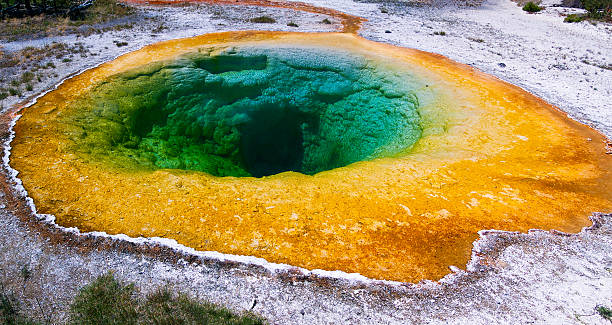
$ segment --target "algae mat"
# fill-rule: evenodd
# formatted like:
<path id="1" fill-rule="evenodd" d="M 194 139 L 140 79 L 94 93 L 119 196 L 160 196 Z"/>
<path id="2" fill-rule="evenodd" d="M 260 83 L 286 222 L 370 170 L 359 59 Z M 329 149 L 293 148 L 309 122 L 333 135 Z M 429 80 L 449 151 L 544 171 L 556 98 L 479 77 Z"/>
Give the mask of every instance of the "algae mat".
<path id="1" fill-rule="evenodd" d="M 371 278 L 412 282 L 443 277 L 452 265 L 465 267 L 479 229 L 521 231 L 536 228 L 574 232 L 589 224 L 588 216 L 595 211 L 612 212 L 612 158 L 605 154 L 604 137 L 525 91 L 439 55 L 372 42 L 351 34 L 329 33 L 230 32 L 164 42 L 143 48 L 70 79 L 23 111 L 15 129 L 10 162 L 40 212 L 55 215 L 60 226 L 132 236 L 167 237 L 198 250 L 261 257 L 269 261 L 308 268 L 360 273 Z"/>

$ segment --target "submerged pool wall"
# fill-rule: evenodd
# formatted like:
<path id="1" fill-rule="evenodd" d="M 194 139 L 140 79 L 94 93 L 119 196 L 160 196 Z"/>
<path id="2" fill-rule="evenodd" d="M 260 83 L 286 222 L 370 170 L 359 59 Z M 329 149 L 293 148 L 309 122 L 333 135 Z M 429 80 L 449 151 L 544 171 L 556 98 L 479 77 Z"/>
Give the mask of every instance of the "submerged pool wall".
<path id="1" fill-rule="evenodd" d="M 153 63 L 118 74 L 101 83 L 68 107 L 61 122 L 75 140 L 73 151 L 120 167 L 165 168 L 202 171 L 217 176 L 265 176 L 287 171 L 295 171 L 310 175 L 363 160 L 392 156 L 407 152 L 420 137 L 422 132 L 418 110 L 418 99 L 414 90 L 422 87 L 414 77 L 406 73 L 396 73 L 377 67 L 375 62 L 340 50 L 283 47 L 277 48 L 233 47 L 228 49 L 206 49 L 168 61 Z"/>

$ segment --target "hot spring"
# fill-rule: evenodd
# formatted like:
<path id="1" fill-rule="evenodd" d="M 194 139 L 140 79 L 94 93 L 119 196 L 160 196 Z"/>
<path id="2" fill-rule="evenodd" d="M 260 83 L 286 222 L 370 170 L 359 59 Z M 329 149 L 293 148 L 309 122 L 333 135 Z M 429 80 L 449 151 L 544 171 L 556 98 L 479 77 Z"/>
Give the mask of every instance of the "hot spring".
<path id="1" fill-rule="evenodd" d="M 589 224 L 588 216 L 595 211 L 612 212 L 612 157 L 605 154 L 603 135 L 570 119 L 555 108 L 523 90 L 471 68 L 435 54 L 372 42 L 348 33 L 229 32 L 163 42 L 143 48 L 71 78 L 24 110 L 15 126 L 10 161 L 40 213 L 53 214 L 60 226 L 132 236 L 170 238 L 198 250 L 250 256 L 306 268 L 355 272 L 371 278 L 412 282 L 443 277 L 452 265 L 464 268 L 470 257 L 472 245 L 481 229 L 524 231 L 535 228 L 574 232 Z"/>

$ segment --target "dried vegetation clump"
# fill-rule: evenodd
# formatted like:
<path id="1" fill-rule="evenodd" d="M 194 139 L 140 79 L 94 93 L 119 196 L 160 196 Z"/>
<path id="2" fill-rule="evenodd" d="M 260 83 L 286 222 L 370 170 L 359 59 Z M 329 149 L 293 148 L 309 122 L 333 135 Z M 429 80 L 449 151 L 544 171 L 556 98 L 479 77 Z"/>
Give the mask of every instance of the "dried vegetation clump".
<path id="1" fill-rule="evenodd" d="M 136 12 L 132 7 L 127 6 L 115 0 L 95 0 L 92 6 L 86 9 L 77 17 L 69 17 L 64 10 L 56 9 L 40 10 L 35 12 L 31 15 L 25 15 L 22 17 L 11 17 L 7 15 L 0 15 L 0 40 L 9 41 L 47 37 L 75 33 L 89 33 L 103 29 L 115 29 L 117 25 L 126 25 L 124 24 L 110 24 L 114 20 L 132 15 Z M 82 0 L 62 0 L 57 2 L 59 7 L 66 8 L 79 4 Z M 15 0 L 8 0 L 8 6 L 19 6 L 19 1 Z M 127 27 L 132 27 L 129 23 Z"/>
<path id="2" fill-rule="evenodd" d="M 34 85 L 41 82 L 47 78 L 58 76 L 55 70 L 56 66 L 56 62 L 71 62 L 74 56 L 87 57 L 94 54 L 89 51 L 82 43 L 77 43 L 70 45 L 63 43 L 54 43 L 56 42 L 40 47 L 26 47 L 19 51 L 14 52 L 4 51 L 0 48 L 0 92 L 0 101 L 12 96 L 22 97 L 24 93 L 34 90 Z"/>

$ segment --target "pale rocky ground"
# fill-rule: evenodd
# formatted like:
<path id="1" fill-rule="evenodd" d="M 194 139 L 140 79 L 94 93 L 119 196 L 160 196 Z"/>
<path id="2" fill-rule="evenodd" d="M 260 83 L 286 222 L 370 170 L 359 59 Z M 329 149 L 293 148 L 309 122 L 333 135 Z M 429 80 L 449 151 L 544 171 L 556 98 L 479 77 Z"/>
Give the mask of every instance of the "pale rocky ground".
<path id="1" fill-rule="evenodd" d="M 441 324 L 610 324 L 594 312 L 595 305 L 612 305 L 612 216 L 600 216 L 601 226 L 569 237 L 539 231 L 526 234 L 492 233 L 476 243 L 475 256 L 466 272 L 460 271 L 443 279 L 440 283 L 428 282 L 405 286 L 373 284 L 363 286 L 349 280 L 338 280 L 327 286 L 307 281 L 293 281 L 255 271 L 243 266 L 231 271 L 213 266 L 169 263 L 144 256 L 113 251 L 83 252 L 79 249 L 49 244 L 48 239 L 29 230 L 0 202 L 3 225 L 0 229 L 0 274 L 7 287 L 24 300 L 31 315 L 56 322 L 63 320 L 66 306 L 80 287 L 103 273 L 113 270 L 118 278 L 134 282 L 145 292 L 161 285 L 166 285 L 238 310 L 249 309 L 256 298 L 255 311 L 276 324 L 387 324 L 410 323 Z M 612 26 L 600 23 L 594 26 L 589 23 L 564 24 L 560 13 L 573 10 L 552 7 L 552 0 L 541 14 L 527 14 L 509 0 L 491 0 L 478 7 L 416 7 L 400 3 L 369 3 L 346 0 L 311 0 L 306 2 L 333 8 L 367 18 L 360 35 L 373 40 L 439 53 L 518 85 L 550 102 L 577 119 L 612 137 L 612 70 L 603 68 L 612 65 Z M 70 44 L 82 41 L 87 56 L 74 55 L 68 63 L 51 57 L 57 68 L 23 95 L 22 99 L 51 88 L 67 76 L 160 40 L 192 36 L 215 31 L 254 29 L 311 31 L 333 31 L 339 28 L 337 20 L 331 25 L 319 23 L 326 16 L 281 9 L 198 5 L 172 8 L 143 7 L 139 11 L 139 21 L 133 28 L 78 38 L 74 35 L 42 39 L 0 43 L 3 50 L 14 51 L 29 46 L 41 47 L 54 41 Z M 277 24 L 252 24 L 247 19 L 266 14 L 277 19 Z M 18 273 L 25 263 L 32 269 L 32 277 L 24 287 Z M 6 81 L 22 72 L 3 68 L 0 75 Z M 4 109 L 20 100 L 13 96 L 1 101 Z M 127 46 L 117 47 L 113 41 L 128 42 Z M 298 23 L 298 28 L 286 26 L 291 21 Z M 433 35 L 435 31 L 444 31 L 447 36 Z M 481 249 L 488 252 L 483 255 L 476 254 Z"/>

